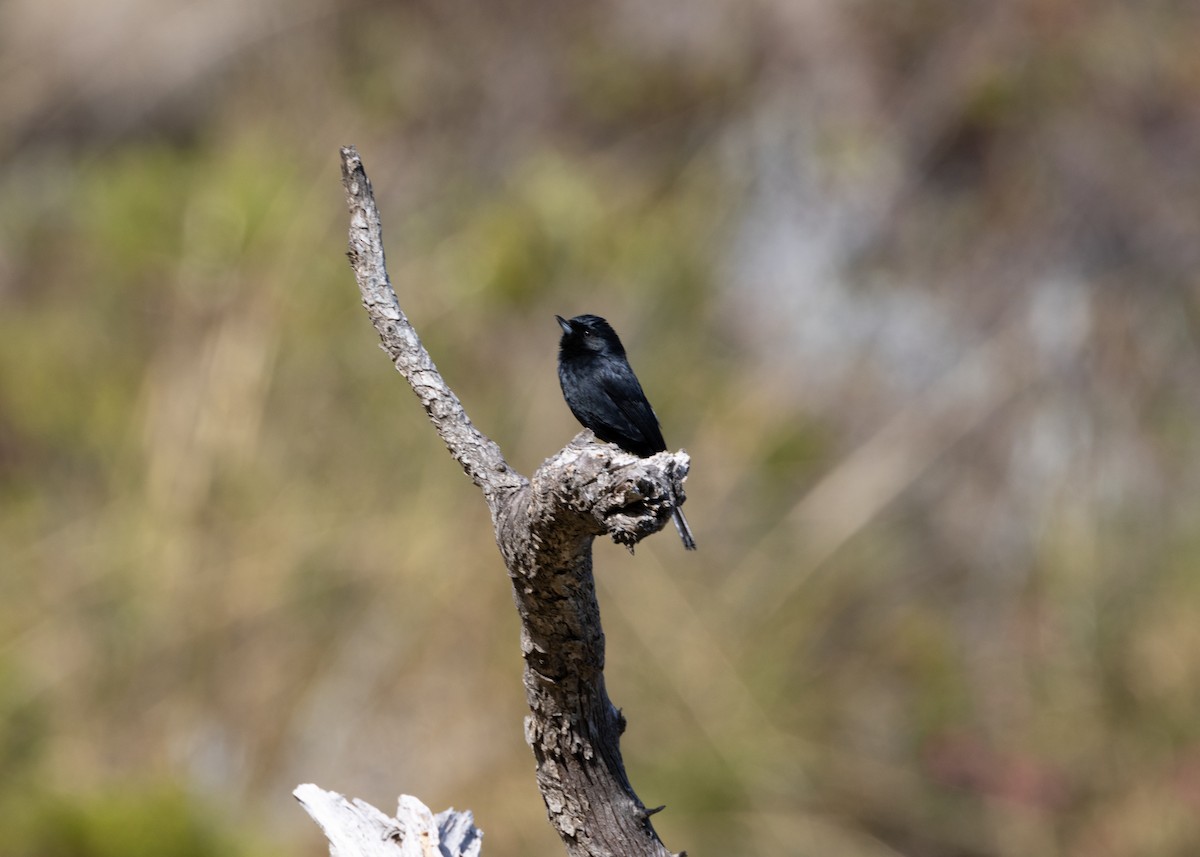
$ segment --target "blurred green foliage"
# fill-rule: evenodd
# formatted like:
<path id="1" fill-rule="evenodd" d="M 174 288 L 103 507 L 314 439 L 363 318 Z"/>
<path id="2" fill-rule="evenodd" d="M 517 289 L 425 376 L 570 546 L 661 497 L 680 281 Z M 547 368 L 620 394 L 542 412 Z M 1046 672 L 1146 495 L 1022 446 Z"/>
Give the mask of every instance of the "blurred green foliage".
<path id="1" fill-rule="evenodd" d="M 5 830 L 5 853 L 18 857 L 147 857 L 166 853 L 183 857 L 206 857 L 218 855 L 264 855 L 278 852 L 262 847 L 251 848 L 244 837 L 240 839 L 220 824 L 216 815 L 198 810 L 195 799 L 169 787 L 124 789 L 79 799 L 48 795 L 0 805 L 0 820 Z"/>

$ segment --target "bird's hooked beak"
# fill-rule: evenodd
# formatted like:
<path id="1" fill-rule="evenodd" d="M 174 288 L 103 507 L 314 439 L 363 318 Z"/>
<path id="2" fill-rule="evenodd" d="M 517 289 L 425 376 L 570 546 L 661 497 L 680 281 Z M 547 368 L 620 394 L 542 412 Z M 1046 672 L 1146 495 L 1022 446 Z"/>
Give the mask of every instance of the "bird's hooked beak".
<path id="1" fill-rule="evenodd" d="M 560 316 L 556 315 L 554 316 L 565 334 L 570 334 L 573 329 L 571 323 Z"/>

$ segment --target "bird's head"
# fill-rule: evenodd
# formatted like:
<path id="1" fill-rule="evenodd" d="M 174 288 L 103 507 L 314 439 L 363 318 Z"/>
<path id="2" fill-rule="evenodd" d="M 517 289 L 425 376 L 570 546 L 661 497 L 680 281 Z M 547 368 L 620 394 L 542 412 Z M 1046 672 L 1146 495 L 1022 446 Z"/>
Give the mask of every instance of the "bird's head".
<path id="1" fill-rule="evenodd" d="M 555 317 L 563 331 L 563 335 L 560 341 L 560 350 L 566 354 L 579 354 L 591 352 L 601 354 L 624 355 L 625 351 L 616 332 L 604 318 L 586 313 L 565 321 L 560 315 Z"/>

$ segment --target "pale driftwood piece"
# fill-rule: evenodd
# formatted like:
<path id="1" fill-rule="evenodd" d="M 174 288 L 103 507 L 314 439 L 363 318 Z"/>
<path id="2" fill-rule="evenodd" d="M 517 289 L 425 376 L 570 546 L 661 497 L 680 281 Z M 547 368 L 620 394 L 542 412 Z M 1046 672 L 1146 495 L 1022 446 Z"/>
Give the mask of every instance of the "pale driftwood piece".
<path id="1" fill-rule="evenodd" d="M 629 548 L 670 523 L 673 503 L 685 501 L 683 486 L 691 462 L 685 453 L 660 453 L 644 460 L 597 440 L 586 430 L 543 464 L 529 481 L 507 465 L 498 446 L 474 427 L 456 396 L 442 379 L 398 303 L 386 271 L 379 214 L 360 158 L 353 146 L 341 149 L 343 177 L 351 218 L 349 254 L 365 307 L 397 369 L 408 380 L 452 455 L 481 490 L 492 514 L 497 542 L 508 569 L 522 626 L 521 639 L 529 713 L 524 732 L 537 761 L 537 780 L 552 823 L 572 857 L 670 857 L 650 822 L 651 815 L 629 784 L 618 746 L 626 721 L 608 698 L 604 682 L 604 639 L 592 575 L 592 541 L 605 534 Z M 554 348 L 553 325 L 548 325 L 548 348 Z"/>
<path id="2" fill-rule="evenodd" d="M 471 812 L 448 809 L 436 816 L 417 798 L 407 795 L 400 796 L 396 817 L 390 817 L 370 804 L 358 799 L 351 801 L 338 793 L 326 791 L 312 784 L 303 784 L 292 793 L 322 829 L 329 841 L 331 857 L 480 857 L 482 832 L 475 828 Z"/>

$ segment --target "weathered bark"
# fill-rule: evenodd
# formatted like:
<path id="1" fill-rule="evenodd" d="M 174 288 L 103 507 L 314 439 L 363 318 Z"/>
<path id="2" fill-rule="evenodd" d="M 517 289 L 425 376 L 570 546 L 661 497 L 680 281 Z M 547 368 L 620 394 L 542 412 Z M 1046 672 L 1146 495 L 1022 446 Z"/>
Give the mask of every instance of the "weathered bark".
<path id="1" fill-rule="evenodd" d="M 493 512 L 500 499 L 525 485 L 527 480 L 508 466 L 498 446 L 472 425 L 457 397 L 444 381 L 400 306 L 386 269 L 381 223 L 371 187 L 356 150 L 350 147 L 341 149 L 343 179 L 350 215 L 348 256 L 359 286 L 363 304 L 381 339 L 382 346 L 417 395 L 430 419 L 452 455 L 481 490 Z"/>
<path id="2" fill-rule="evenodd" d="M 473 426 L 456 396 L 442 379 L 398 303 L 386 271 L 379 214 L 358 153 L 351 147 L 341 149 L 344 184 L 351 216 L 349 256 L 369 315 L 396 367 L 410 383 L 453 457 L 481 490 L 492 514 L 497 542 L 509 572 L 522 625 L 521 639 L 528 705 L 525 733 L 537 760 L 537 780 L 551 820 L 572 857 L 669 856 L 649 820 L 650 815 L 629 784 L 618 746 L 626 721 L 608 698 L 603 681 L 604 641 L 592 574 L 592 541 L 603 533 L 632 549 L 637 542 L 669 524 L 674 502 L 683 502 L 689 459 L 685 453 L 661 453 L 643 460 L 597 440 L 587 430 L 544 463 L 529 481 L 507 465 L 498 446 Z"/>

